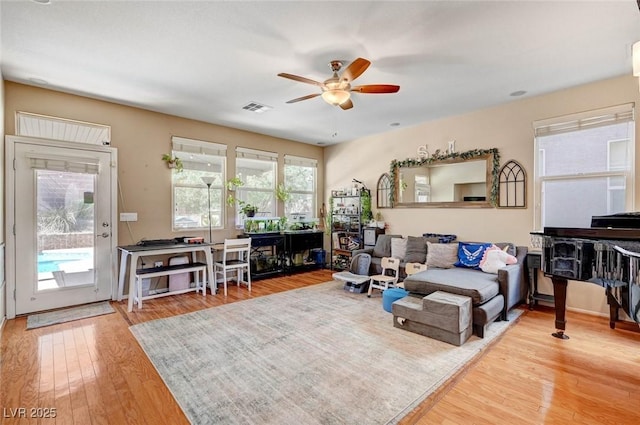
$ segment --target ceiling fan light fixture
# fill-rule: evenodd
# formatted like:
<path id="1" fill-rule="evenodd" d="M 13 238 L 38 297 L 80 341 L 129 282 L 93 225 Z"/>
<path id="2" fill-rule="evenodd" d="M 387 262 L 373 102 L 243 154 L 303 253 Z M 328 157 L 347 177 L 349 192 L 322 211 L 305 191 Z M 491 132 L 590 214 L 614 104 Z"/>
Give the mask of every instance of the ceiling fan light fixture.
<path id="1" fill-rule="evenodd" d="M 636 77 L 640 77 L 640 41 L 633 43 L 632 50 L 632 55 L 633 75 Z"/>
<path id="2" fill-rule="evenodd" d="M 335 106 L 342 104 L 350 99 L 350 92 L 344 90 L 336 89 L 330 89 L 322 92 L 322 98 L 328 103 Z"/>

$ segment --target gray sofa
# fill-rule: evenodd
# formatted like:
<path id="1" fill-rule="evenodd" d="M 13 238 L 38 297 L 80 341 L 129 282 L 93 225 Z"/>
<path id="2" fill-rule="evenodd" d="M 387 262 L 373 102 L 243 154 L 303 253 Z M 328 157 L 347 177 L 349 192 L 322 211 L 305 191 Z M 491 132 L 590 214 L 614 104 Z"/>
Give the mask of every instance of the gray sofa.
<path id="1" fill-rule="evenodd" d="M 426 233 L 421 236 L 408 236 L 406 239 L 406 250 L 404 258 L 401 261 L 399 274 L 400 278 L 406 277 L 405 268 L 405 264 L 409 262 L 426 263 L 427 247 L 427 242 L 436 243 L 442 243 L 454 241 L 457 236 L 451 235 Z M 381 274 L 381 258 L 392 256 L 391 243 L 392 238 L 402 238 L 402 235 L 392 234 L 386 234 L 384 235 L 379 235 L 374 248 L 367 248 L 354 250 L 353 255 L 360 253 L 366 253 L 371 255 L 370 275 Z"/>
<path id="2" fill-rule="evenodd" d="M 407 277 L 403 270 L 407 262 L 426 263 L 427 251 L 427 242 L 435 243 L 455 239 L 455 235 L 440 235 L 426 234 L 420 237 L 407 237 L 407 246 L 404 260 L 401 262 L 400 277 L 404 279 L 404 287 L 413 297 L 424 297 L 436 291 L 441 291 L 471 297 L 473 309 L 473 332 L 483 338 L 486 326 L 495 320 L 507 320 L 507 311 L 525 300 L 528 292 L 528 286 L 525 276 L 525 262 L 528 248 L 507 243 L 496 243 L 501 249 L 508 245 L 510 253 L 518 259 L 518 264 L 509 265 L 499 270 L 497 275 L 473 269 L 453 267 L 449 268 L 432 268 Z M 391 239 L 402 235 L 379 235 L 375 248 L 357 250 L 353 253 L 367 252 L 372 256 L 370 270 L 370 274 L 377 274 L 381 272 L 380 262 L 383 256 L 391 256 Z"/>
<path id="3" fill-rule="evenodd" d="M 510 309 L 526 300 L 528 286 L 525 277 L 525 261 L 528 249 L 521 246 L 516 247 L 509 244 L 513 254 L 514 250 L 519 263 L 500 268 L 497 275 L 473 269 L 455 267 L 446 269 L 435 268 L 420 272 L 408 277 L 404 281 L 404 287 L 412 296 L 423 297 L 437 291 L 441 291 L 470 297 L 472 301 L 473 317 L 473 330 L 476 335 L 483 337 L 487 325 L 496 320 L 507 320 L 507 314 Z M 495 243 L 502 248 L 507 244 Z"/>

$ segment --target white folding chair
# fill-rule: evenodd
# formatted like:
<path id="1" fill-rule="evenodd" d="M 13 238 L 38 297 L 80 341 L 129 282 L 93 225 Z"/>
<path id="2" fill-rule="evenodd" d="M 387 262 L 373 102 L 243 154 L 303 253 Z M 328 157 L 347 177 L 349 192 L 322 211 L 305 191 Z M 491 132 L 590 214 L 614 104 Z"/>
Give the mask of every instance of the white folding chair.
<path id="1" fill-rule="evenodd" d="M 227 272 L 235 272 L 238 286 L 242 283 L 247 284 L 248 290 L 251 291 L 250 259 L 251 238 L 243 238 L 241 239 L 225 239 L 224 244 L 221 261 L 214 261 L 214 285 L 218 285 L 218 276 L 222 277 L 224 288 L 224 295 L 227 296 Z M 246 281 L 244 278 L 246 270 Z"/>
<path id="2" fill-rule="evenodd" d="M 393 257 L 383 257 L 381 260 L 382 273 L 378 275 L 371 276 L 368 293 L 367 297 L 371 297 L 372 289 L 378 289 L 383 291 L 391 287 L 396 287 L 398 281 L 399 273 L 400 260 Z M 391 271 L 391 275 L 386 273 Z"/>

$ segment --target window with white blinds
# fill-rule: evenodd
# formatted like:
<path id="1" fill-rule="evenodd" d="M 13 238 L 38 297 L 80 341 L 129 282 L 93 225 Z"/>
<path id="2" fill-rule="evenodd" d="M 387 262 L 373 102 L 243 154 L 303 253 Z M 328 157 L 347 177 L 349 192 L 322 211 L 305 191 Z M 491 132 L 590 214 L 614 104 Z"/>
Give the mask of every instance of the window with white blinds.
<path id="1" fill-rule="evenodd" d="M 236 226 L 242 226 L 246 217 L 241 208 L 246 205 L 251 205 L 257 208 L 256 212 L 256 216 L 269 217 L 276 217 L 276 198 L 275 193 L 278 162 L 278 153 L 243 148 L 236 148 L 236 176 L 242 180 L 243 185 L 236 189 Z"/>
<path id="2" fill-rule="evenodd" d="M 25 155 L 29 160 L 31 169 L 41 169 L 55 171 L 62 171 L 89 174 L 99 174 L 100 170 L 98 158 L 88 158 L 64 156 L 47 155 L 34 152 L 30 152 Z"/>
<path id="3" fill-rule="evenodd" d="M 225 222 L 224 183 L 226 179 L 226 145 L 174 136 L 172 140 L 172 155 L 181 159 L 184 168 L 180 173 L 174 169 L 172 177 L 172 202 L 173 208 L 172 219 L 174 231 L 200 229 L 209 228 L 209 217 L 211 217 L 211 228 L 216 229 L 223 228 Z M 205 185 L 205 180 L 212 180 L 210 189 Z M 209 198 L 211 211 L 209 215 Z"/>
<path id="4" fill-rule="evenodd" d="M 257 207 L 256 216 L 276 216 L 276 205 L 275 190 L 276 186 L 278 153 L 250 149 L 238 147 L 236 150 L 236 176 L 240 178 L 244 184 L 236 189 L 236 199 L 239 201 L 236 206 L 236 222 L 237 226 L 241 226 L 244 222 L 245 216 L 242 212 L 242 206 L 248 204 Z"/>
<path id="5" fill-rule="evenodd" d="M 634 203 L 634 171 L 635 143 L 634 104 L 626 104 L 603 109 L 533 122 L 535 137 L 534 159 L 535 229 L 542 230 L 545 226 L 562 227 L 590 227 L 592 216 L 612 214 L 632 210 Z"/>
<path id="6" fill-rule="evenodd" d="M 284 160 L 284 182 L 285 188 L 289 190 L 291 195 L 290 199 L 285 202 L 285 214 L 288 218 L 295 214 L 303 214 L 309 218 L 315 217 L 316 206 L 317 176 L 317 160 L 289 155 L 285 155 Z"/>

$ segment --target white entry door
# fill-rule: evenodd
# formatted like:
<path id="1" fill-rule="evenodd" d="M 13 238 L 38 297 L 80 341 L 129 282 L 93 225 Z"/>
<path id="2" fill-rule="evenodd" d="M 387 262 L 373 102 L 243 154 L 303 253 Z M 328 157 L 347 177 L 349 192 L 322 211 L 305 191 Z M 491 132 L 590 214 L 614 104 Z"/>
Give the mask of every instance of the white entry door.
<path id="1" fill-rule="evenodd" d="M 116 206 L 113 200 L 115 149 L 106 147 L 30 139 L 8 136 L 7 141 L 7 159 L 13 155 L 13 175 L 7 178 L 7 225 L 13 224 L 13 234 L 7 238 L 7 284 L 15 288 L 15 315 L 110 299 L 113 291 L 112 255 L 114 251 L 113 217 Z"/>

